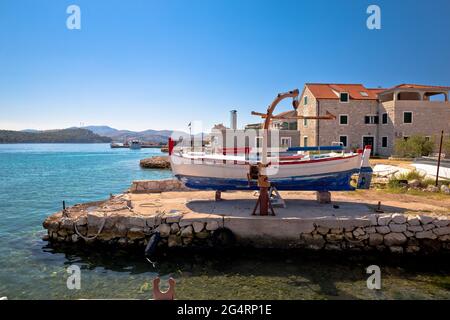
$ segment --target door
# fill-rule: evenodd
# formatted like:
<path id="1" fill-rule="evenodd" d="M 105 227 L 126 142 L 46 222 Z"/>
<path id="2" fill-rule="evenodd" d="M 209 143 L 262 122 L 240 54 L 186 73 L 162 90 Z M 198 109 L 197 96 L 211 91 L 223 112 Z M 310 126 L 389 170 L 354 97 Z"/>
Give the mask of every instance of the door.
<path id="1" fill-rule="evenodd" d="M 370 136 L 364 136 L 363 139 L 363 148 L 368 145 L 372 146 L 371 147 L 371 156 L 373 155 L 374 149 L 374 137 Z"/>

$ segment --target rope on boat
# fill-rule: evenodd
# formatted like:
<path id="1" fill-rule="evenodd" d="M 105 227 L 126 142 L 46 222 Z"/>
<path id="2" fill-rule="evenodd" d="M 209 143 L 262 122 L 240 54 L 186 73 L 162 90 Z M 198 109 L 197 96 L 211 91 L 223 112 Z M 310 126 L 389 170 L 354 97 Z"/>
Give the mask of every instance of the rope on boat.
<path id="1" fill-rule="evenodd" d="M 90 237 L 85 236 L 80 233 L 77 228 L 76 222 L 74 220 L 74 227 L 76 234 L 82 238 L 83 239 L 87 241 L 93 240 L 97 238 L 100 234 L 102 231 L 105 225 L 106 221 L 106 217 L 107 215 L 105 211 L 104 215 L 103 220 L 100 227 L 98 231 L 94 236 Z"/>

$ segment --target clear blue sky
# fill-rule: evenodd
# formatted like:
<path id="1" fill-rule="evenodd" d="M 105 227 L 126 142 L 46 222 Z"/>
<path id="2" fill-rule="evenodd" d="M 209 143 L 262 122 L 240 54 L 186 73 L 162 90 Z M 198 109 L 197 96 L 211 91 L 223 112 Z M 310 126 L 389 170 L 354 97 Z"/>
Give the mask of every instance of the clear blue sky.
<path id="1" fill-rule="evenodd" d="M 121 129 L 184 129 L 191 120 L 203 120 L 205 127 L 221 122 L 228 123 L 230 109 L 238 109 L 238 125 L 260 120 L 250 115 L 250 111 L 264 111 L 277 93 L 304 86 L 304 82 L 362 83 L 370 87 L 387 87 L 405 82 L 444 85 L 450 85 L 450 0 L 410 1 L 351 0 L 341 1 L 172 0 L 149 1 L 77 0 L 0 0 L 0 128 L 13 130 L 29 128 L 45 129 L 84 125 L 108 125 Z M 369 4 L 380 5 L 382 13 L 382 30 L 366 29 L 366 10 Z M 81 30 L 67 30 L 66 25 L 66 9 L 71 3 L 81 7 Z M 286 103 L 279 111 L 289 110 Z"/>

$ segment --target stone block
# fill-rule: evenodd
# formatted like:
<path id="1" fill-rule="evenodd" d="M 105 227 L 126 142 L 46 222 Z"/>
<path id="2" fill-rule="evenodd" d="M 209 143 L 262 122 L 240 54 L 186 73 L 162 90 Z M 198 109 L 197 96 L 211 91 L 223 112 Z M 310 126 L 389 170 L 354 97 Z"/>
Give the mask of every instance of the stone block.
<path id="1" fill-rule="evenodd" d="M 396 246 L 404 244 L 407 240 L 406 236 L 402 233 L 389 233 L 384 236 L 384 244 L 387 246 Z"/>
<path id="2" fill-rule="evenodd" d="M 407 231 L 407 227 L 406 224 L 389 223 L 389 227 L 392 232 L 403 232 Z"/>

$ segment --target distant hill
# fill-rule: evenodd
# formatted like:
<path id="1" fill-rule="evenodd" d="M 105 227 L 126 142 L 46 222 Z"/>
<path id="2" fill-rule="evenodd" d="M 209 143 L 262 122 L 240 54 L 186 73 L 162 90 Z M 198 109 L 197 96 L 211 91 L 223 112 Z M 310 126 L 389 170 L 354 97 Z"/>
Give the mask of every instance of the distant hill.
<path id="1" fill-rule="evenodd" d="M 33 130 L 20 131 L 0 130 L 0 143 L 108 143 L 112 141 L 110 137 L 101 136 L 89 130 L 80 128 L 67 128 L 69 129 L 37 131 Z"/>
<path id="2" fill-rule="evenodd" d="M 94 133 L 111 138 L 115 142 L 124 142 L 129 140 L 136 139 L 145 142 L 151 142 L 161 144 L 167 143 L 168 137 L 172 134 L 172 130 L 147 130 L 138 132 L 136 131 L 124 130 L 120 130 L 106 126 L 86 126 L 82 128 L 92 131 Z"/>

